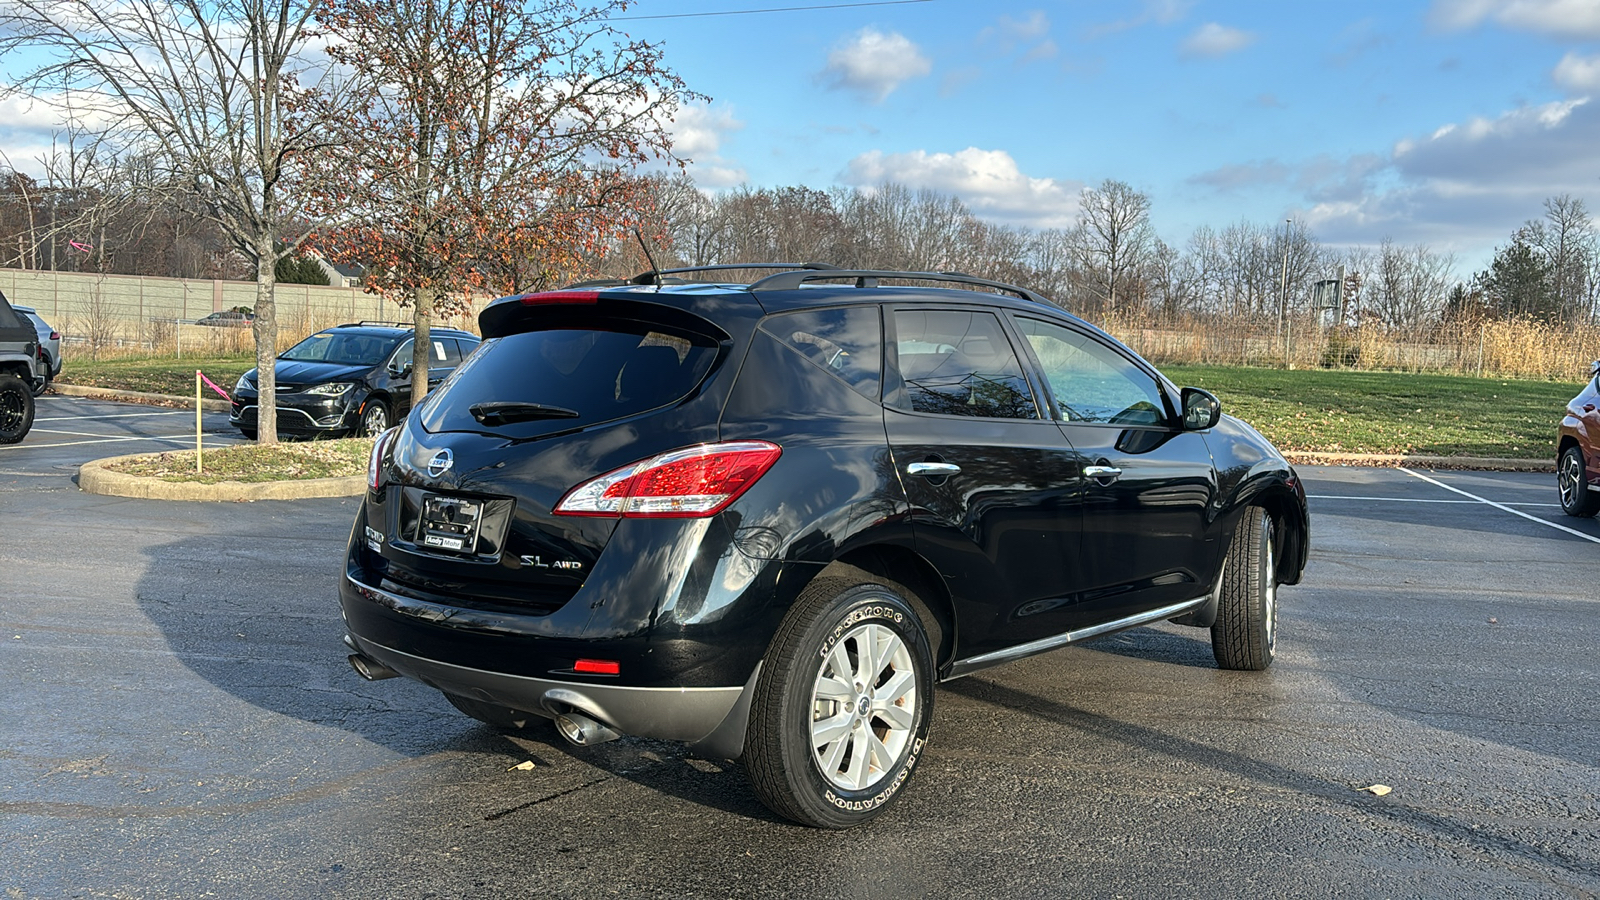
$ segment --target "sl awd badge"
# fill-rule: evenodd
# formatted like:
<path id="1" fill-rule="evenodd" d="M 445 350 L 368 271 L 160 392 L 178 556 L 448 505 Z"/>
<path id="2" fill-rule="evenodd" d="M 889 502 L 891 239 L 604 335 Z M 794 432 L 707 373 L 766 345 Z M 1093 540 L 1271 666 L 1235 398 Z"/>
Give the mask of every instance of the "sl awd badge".
<path id="1" fill-rule="evenodd" d="M 581 569 L 584 565 L 580 561 L 572 560 L 564 560 L 547 563 L 542 560 L 540 556 L 534 555 L 520 555 L 520 562 L 524 567 L 545 568 L 573 571 Z"/>

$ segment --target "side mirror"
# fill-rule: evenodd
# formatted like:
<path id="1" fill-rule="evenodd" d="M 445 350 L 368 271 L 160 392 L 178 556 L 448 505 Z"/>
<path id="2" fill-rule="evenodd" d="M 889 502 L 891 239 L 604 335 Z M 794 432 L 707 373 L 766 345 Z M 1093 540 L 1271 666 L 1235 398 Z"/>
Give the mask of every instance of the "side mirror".
<path id="1" fill-rule="evenodd" d="M 1219 420 L 1222 412 L 1220 401 L 1212 394 L 1199 388 L 1185 387 L 1181 392 L 1183 408 L 1183 428 L 1188 431 L 1200 431 L 1215 427 Z"/>
<path id="2" fill-rule="evenodd" d="M 1592 378 L 1600 374 L 1600 360 L 1595 360 L 1591 362 L 1589 370 L 1589 377 Z"/>
<path id="3" fill-rule="evenodd" d="M 412 364 L 408 361 L 403 362 L 396 360 L 391 362 L 388 368 L 391 375 L 395 377 L 404 377 L 412 370 Z"/>

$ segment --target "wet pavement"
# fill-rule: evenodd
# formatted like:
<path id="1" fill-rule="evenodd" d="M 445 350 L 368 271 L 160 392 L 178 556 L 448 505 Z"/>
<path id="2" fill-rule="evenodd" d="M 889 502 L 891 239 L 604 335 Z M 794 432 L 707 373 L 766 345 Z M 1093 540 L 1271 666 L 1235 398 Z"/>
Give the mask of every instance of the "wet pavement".
<path id="1" fill-rule="evenodd" d="M 72 459 L 137 451 L 131 443 L 47 448 L 64 441 L 37 433 L 0 455 L 0 785 L 0 897 L 830 897 L 1159 896 L 1590 897 L 1600 895 L 1600 523 L 1560 515 L 1552 476 L 1302 467 L 1312 499 L 1314 546 L 1304 585 L 1282 588 L 1278 662 L 1264 674 L 1217 671 L 1204 631 L 1169 625 L 1126 632 L 961 679 L 938 691 L 932 739 L 915 780 L 885 817 L 850 833 L 817 832 L 777 821 L 754 799 L 737 764 L 688 758 L 677 745 L 631 740 L 574 749 L 545 727 L 510 737 L 460 716 L 435 692 L 404 679 L 364 683 L 345 664 L 334 584 L 356 500 L 177 504 L 82 495 L 71 482 Z"/>

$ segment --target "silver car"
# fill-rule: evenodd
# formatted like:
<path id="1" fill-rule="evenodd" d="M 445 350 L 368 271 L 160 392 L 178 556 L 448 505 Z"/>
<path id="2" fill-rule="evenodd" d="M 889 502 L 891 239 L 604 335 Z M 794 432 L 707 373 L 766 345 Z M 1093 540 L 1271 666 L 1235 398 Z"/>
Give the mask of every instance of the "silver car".
<path id="1" fill-rule="evenodd" d="M 14 305 L 13 309 L 31 321 L 38 334 L 40 349 L 43 356 L 43 364 L 39 368 L 42 376 L 34 388 L 35 395 L 42 394 L 49 384 L 62 371 L 61 334 L 51 326 L 31 307 Z"/>

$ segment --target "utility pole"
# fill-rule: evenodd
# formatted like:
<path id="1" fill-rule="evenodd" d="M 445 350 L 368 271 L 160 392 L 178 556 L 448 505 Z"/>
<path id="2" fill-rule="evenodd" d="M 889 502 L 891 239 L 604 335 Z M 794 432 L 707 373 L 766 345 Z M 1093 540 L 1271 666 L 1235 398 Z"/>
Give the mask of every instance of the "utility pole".
<path id="1" fill-rule="evenodd" d="M 1292 219 L 1285 219 L 1286 225 L 1284 239 L 1280 296 L 1280 322 L 1284 338 L 1283 351 L 1286 368 L 1293 368 L 1290 353 L 1292 323 L 1288 314 L 1287 277 L 1287 266 L 1288 262 L 1290 229 L 1292 225 Z"/>

